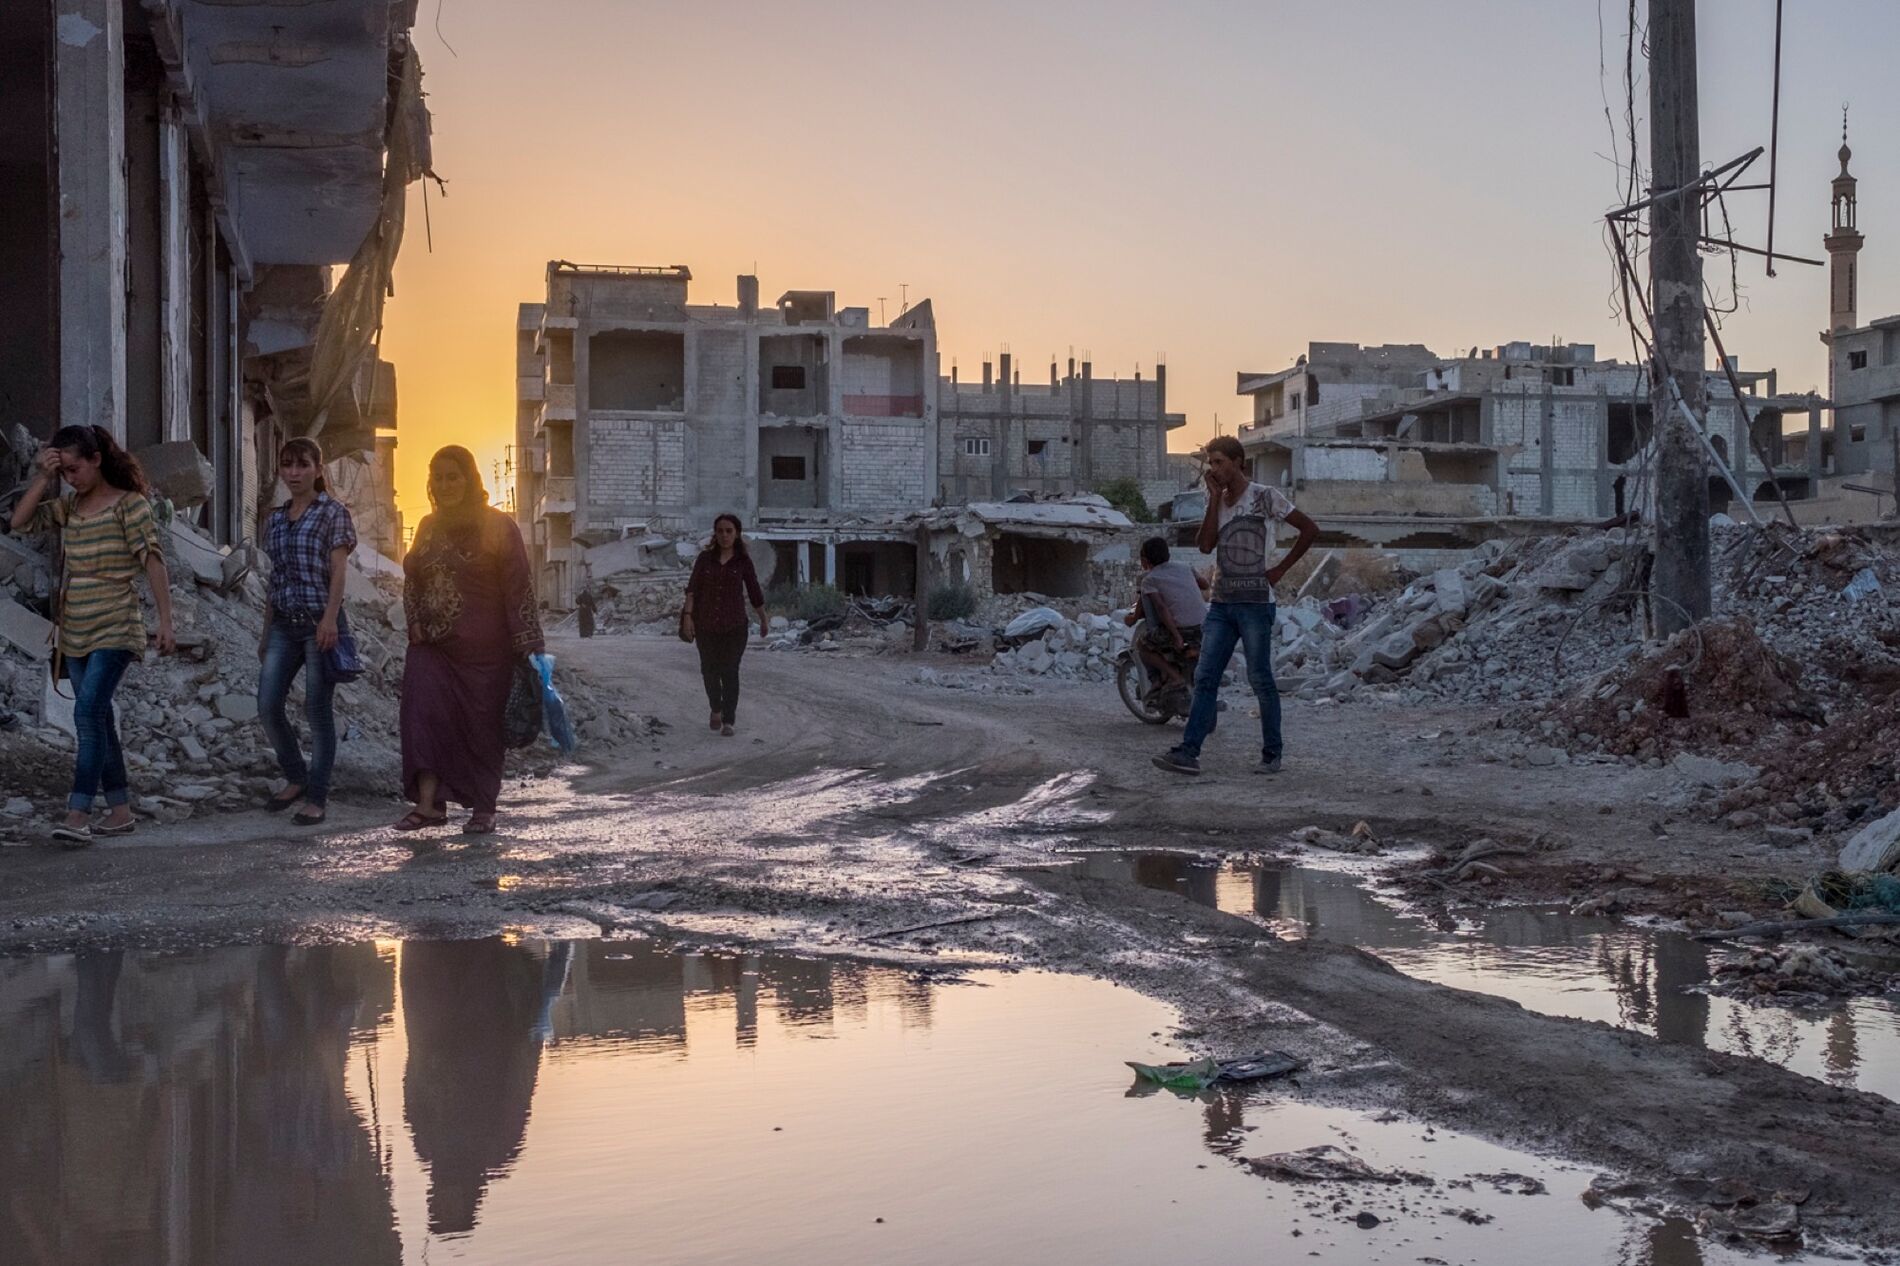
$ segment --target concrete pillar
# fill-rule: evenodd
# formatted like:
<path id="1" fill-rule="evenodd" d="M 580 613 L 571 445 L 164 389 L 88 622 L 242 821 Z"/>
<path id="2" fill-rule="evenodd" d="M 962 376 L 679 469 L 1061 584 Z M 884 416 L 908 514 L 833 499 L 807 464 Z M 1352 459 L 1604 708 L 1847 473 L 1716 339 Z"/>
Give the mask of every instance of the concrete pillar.
<path id="1" fill-rule="evenodd" d="M 1555 479 L 1554 450 L 1554 397 L 1548 387 L 1544 390 L 1541 414 L 1540 441 L 1540 514 L 1546 517 L 1554 516 Z"/>
<path id="2" fill-rule="evenodd" d="M 1613 514 L 1614 496 L 1613 478 L 1609 465 L 1609 424 L 1607 388 L 1599 385 L 1594 416 L 1594 422 L 1596 430 L 1597 512 L 1600 518 L 1608 518 Z"/>
<path id="3" fill-rule="evenodd" d="M 837 547 L 835 541 L 826 541 L 824 547 L 824 583 L 835 586 L 837 582 Z"/>
<path id="4" fill-rule="evenodd" d="M 191 439 L 191 394 L 189 209 L 190 165 L 187 136 L 175 105 L 167 107 L 160 125 L 160 231 L 162 306 L 161 334 L 163 435 L 168 442 Z"/>
<path id="5" fill-rule="evenodd" d="M 804 586 L 811 582 L 811 557 L 810 542 L 800 540 L 795 542 L 796 572 L 797 585 Z"/>
<path id="6" fill-rule="evenodd" d="M 1822 410 L 1818 404 L 1810 404 L 1808 412 L 1808 430 L 1807 453 L 1810 478 L 1814 485 L 1813 495 L 1819 495 L 1819 483 L 1824 473 Z"/>
<path id="7" fill-rule="evenodd" d="M 102 425 L 120 440 L 125 440 L 126 354 L 127 196 L 125 168 L 123 0 L 57 0 L 55 9 L 56 55 L 56 133 L 58 145 L 60 334 L 60 424 Z"/>

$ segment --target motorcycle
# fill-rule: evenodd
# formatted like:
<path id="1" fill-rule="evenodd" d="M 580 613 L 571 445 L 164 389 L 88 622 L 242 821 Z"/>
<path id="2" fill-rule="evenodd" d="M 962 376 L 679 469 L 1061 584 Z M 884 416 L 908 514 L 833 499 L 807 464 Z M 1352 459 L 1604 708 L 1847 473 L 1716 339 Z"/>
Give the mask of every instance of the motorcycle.
<path id="1" fill-rule="evenodd" d="M 1186 719 L 1191 704 L 1191 688 L 1185 685 L 1163 688 L 1135 648 L 1142 642 L 1147 626 L 1145 617 L 1133 625 L 1131 643 L 1118 654 L 1116 662 L 1116 682 L 1119 695 L 1130 712 L 1146 724 L 1161 725 L 1177 718 Z M 1192 679 L 1191 661 L 1169 648 L 1163 653 L 1184 678 Z"/>

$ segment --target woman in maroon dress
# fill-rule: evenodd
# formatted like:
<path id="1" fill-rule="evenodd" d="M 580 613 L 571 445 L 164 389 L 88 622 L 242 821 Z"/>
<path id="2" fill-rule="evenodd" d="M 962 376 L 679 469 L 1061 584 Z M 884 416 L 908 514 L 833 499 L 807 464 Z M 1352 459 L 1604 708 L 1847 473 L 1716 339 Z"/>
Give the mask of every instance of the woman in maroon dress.
<path id="1" fill-rule="evenodd" d="M 487 505 L 487 493 L 472 455 L 462 446 L 447 446 L 431 458 L 428 489 L 434 512 L 422 519 L 404 563 L 409 649 L 403 676 L 400 714 L 404 793 L 416 807 L 393 825 L 402 831 L 444 824 L 447 801 L 466 805 L 473 811 L 463 829 L 466 834 L 492 833 L 505 756 L 504 713 L 515 667 L 523 655 L 544 649 L 525 548 L 514 520 Z"/>

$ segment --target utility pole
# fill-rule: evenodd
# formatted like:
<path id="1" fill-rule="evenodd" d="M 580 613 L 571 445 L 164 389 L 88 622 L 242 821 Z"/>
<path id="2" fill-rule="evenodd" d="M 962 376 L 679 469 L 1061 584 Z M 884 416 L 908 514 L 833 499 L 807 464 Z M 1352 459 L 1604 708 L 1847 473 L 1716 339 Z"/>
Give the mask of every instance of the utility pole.
<path id="1" fill-rule="evenodd" d="M 1652 193 L 1681 190 L 1673 196 L 1658 198 L 1650 210 L 1650 277 L 1655 328 L 1654 361 L 1651 367 L 1651 406 L 1659 453 L 1653 590 L 1657 632 L 1667 636 L 1707 617 L 1711 610 L 1708 468 L 1696 428 L 1706 417 L 1704 306 L 1700 252 L 1702 188 L 1687 188 L 1700 174 L 1696 46 L 1696 0 L 1649 0 L 1650 93 Z M 1684 416 L 1683 404 L 1696 422 Z"/>

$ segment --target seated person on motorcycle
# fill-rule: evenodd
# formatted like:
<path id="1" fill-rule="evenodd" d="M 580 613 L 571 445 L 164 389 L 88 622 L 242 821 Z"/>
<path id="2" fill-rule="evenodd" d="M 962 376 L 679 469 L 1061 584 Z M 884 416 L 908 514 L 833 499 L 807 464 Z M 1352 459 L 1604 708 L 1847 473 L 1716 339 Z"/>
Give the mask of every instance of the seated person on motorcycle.
<path id="1" fill-rule="evenodd" d="M 1203 592 L 1208 583 L 1185 562 L 1172 559 L 1165 539 L 1151 536 L 1140 547 L 1141 578 L 1137 605 L 1126 619 L 1129 625 L 1146 616 L 1146 634 L 1134 649 L 1162 689 L 1187 686 L 1186 665 L 1196 655 L 1207 608 Z"/>

